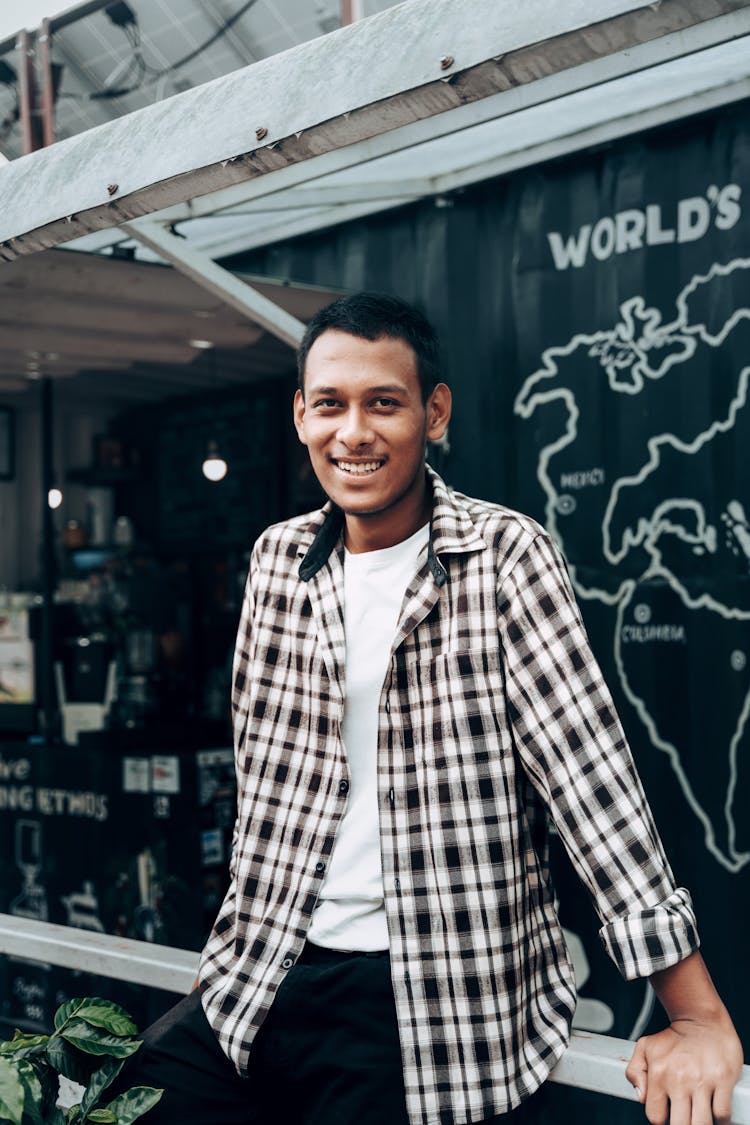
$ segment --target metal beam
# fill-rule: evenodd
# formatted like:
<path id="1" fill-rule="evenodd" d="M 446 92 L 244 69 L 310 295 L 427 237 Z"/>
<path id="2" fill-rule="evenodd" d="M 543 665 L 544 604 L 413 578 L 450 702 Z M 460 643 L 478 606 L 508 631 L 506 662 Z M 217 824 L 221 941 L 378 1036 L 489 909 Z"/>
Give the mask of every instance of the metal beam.
<path id="1" fill-rule="evenodd" d="M 179 993 L 190 992 L 197 973 L 199 955 L 194 952 L 40 921 L 0 914 L 0 952 L 24 959 L 39 961 Z M 550 1074 L 550 1081 L 632 1101 L 636 1100 L 635 1092 L 625 1077 L 625 1067 L 635 1044 L 626 1040 L 574 1030 L 567 1050 Z M 732 1125 L 750 1125 L 750 1067 L 744 1066 L 732 1100 Z"/>
<path id="2" fill-rule="evenodd" d="M 157 223 L 143 220 L 139 222 L 123 224 L 122 229 L 133 238 L 152 249 L 181 272 L 277 337 L 295 349 L 305 332 L 305 325 L 246 283 L 242 281 L 201 252 L 191 249 L 184 240 L 169 232 Z"/>
<path id="3" fill-rule="evenodd" d="M 17 43 L 18 96 L 23 148 L 25 154 L 30 154 L 41 147 L 42 141 L 40 122 L 38 113 L 34 59 L 35 53 L 33 41 L 27 30 L 19 32 Z"/>
<path id="4" fill-rule="evenodd" d="M 72 138 L 42 154 L 16 160 L 0 170 L 0 256 L 9 259 L 230 185 L 260 177 L 414 122 L 441 115 L 500 93 L 504 97 L 500 114 L 596 82 L 596 63 L 610 58 L 622 74 L 640 68 L 639 46 L 675 33 L 677 54 L 691 51 L 689 31 L 723 14 L 748 8 L 748 0 L 713 0 L 708 12 L 690 0 L 663 0 L 659 5 L 637 0 L 597 0 L 597 22 L 592 25 L 588 0 L 572 0 L 556 5 L 540 0 L 528 0 L 522 5 L 499 5 L 496 0 L 413 0 Z M 558 80 L 553 96 L 554 84 L 539 88 L 549 77 Z"/>
<path id="5" fill-rule="evenodd" d="M 191 991 L 197 972 L 199 955 L 194 952 L 0 913 L 0 953 L 80 970 L 178 993 Z M 567 1050 L 550 1074 L 550 1081 L 632 1101 L 636 1094 L 625 1076 L 625 1067 L 634 1047 L 631 1041 L 574 1030 Z M 732 1125 L 750 1125 L 750 1067 L 744 1066 L 732 1100 Z"/>
<path id="6" fill-rule="evenodd" d="M 254 214 L 305 208 L 348 205 L 366 202 L 394 201 L 401 202 L 418 199 L 433 193 L 434 181 L 426 177 L 413 177 L 404 179 L 341 182 L 335 181 L 317 186 L 301 186 L 267 196 L 254 207 L 240 205 L 221 213 L 225 215 Z"/>
<path id="7" fill-rule="evenodd" d="M 49 20 L 45 18 L 42 22 L 41 30 L 37 38 L 39 53 L 39 69 L 41 73 L 41 95 L 40 102 L 43 146 L 47 146 L 55 142 L 55 81 L 51 55 L 51 35 Z"/>
<path id="8" fill-rule="evenodd" d="M 197 953 L 55 924 L 0 914 L 0 951 L 9 955 L 103 975 L 113 979 L 126 981 L 178 993 L 189 993 L 196 976 L 199 957 Z"/>

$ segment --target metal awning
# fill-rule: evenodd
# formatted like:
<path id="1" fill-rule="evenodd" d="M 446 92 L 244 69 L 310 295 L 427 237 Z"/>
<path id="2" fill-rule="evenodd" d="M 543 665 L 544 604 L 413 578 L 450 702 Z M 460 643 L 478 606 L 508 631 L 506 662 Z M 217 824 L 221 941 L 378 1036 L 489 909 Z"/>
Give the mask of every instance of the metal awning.
<path id="1" fill-rule="evenodd" d="M 294 355 L 290 347 L 188 277 L 165 266 L 60 250 L 52 250 L 12 262 L 0 271 L 0 393 L 23 391 L 41 376 L 53 376 L 65 394 L 120 407 L 142 401 L 153 401 L 175 394 L 244 385 L 258 379 L 289 375 L 294 369 Z M 254 290 L 289 315 L 304 322 L 337 295 L 328 290 L 231 275 L 241 287 L 251 280 Z"/>
<path id="2" fill-rule="evenodd" d="M 257 286 L 242 285 L 213 259 L 454 189 L 547 158 L 750 95 L 750 0 L 691 0 L 530 1 L 511 6 L 492 0 L 409 0 L 374 16 L 67 139 L 0 168 L 0 259 L 5 259 L 2 323 L 26 316 L 26 327 L 8 337 L 16 343 L 0 366 L 0 390 L 21 385 L 24 373 L 42 369 L 33 355 L 61 355 L 61 347 L 39 343 L 47 338 L 42 320 L 33 327 L 14 287 L 22 260 L 37 250 L 61 244 L 100 254 L 124 242 L 152 261 L 169 261 L 191 278 L 193 308 L 208 300 L 220 322 L 217 297 L 242 313 L 224 310 L 226 332 L 253 335 L 261 323 L 278 338 L 262 337 L 261 366 L 291 367 L 289 344 L 298 339 L 304 317 Z M 134 362 L 133 352 L 115 350 L 113 337 L 108 370 Z M 137 329 L 158 351 L 157 332 L 147 325 L 143 304 Z M 205 385 L 205 358 L 190 362 L 188 376 Z M 197 332 L 185 319 L 175 337 L 175 348 Z M 135 394 L 137 379 L 119 379 L 119 395 Z M 70 363 L 82 370 L 88 359 L 70 347 Z M 119 315 L 116 303 L 100 320 L 114 326 Z M 171 274 L 169 289 L 177 292 L 185 281 Z M 61 310 L 60 300 L 50 300 L 49 311 Z M 58 360 L 45 359 L 50 374 Z M 156 295 L 154 322 L 161 316 Z"/>
<path id="3" fill-rule="evenodd" d="M 194 200 L 222 189 L 238 190 L 237 204 L 245 200 L 249 182 L 263 194 L 300 185 L 311 178 L 481 124 L 542 106 L 557 113 L 564 97 L 736 40 L 750 32 L 748 0 L 712 0 L 711 5 L 697 5 L 691 0 L 600 0 L 593 6 L 585 0 L 528 0 L 522 5 L 497 4 L 497 0 L 410 0 L 403 4 L 20 159 L 0 169 L 0 255 L 8 259 L 174 206 L 183 218 Z"/>

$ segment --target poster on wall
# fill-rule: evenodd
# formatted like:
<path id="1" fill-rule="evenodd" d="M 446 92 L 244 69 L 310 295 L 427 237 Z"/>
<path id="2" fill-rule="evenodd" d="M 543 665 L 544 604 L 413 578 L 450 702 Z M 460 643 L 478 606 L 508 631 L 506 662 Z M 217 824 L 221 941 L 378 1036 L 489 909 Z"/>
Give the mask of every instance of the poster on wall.
<path id="1" fill-rule="evenodd" d="M 34 657 L 33 646 L 29 636 L 29 616 L 27 602 L 23 595 L 7 595 L 0 602 L 0 704 L 26 704 L 34 702 Z"/>
<path id="2" fill-rule="evenodd" d="M 735 999 L 724 965 L 739 964 L 750 863 L 750 834 L 746 815 L 750 729 L 750 136 L 747 113 L 723 120 L 708 117 L 681 129 L 622 142 L 618 147 L 519 176 L 508 196 L 516 210 L 513 291 L 517 382 L 512 403 L 517 489 L 513 503 L 539 518 L 563 550 L 592 642 L 612 690 L 679 879 L 693 889 L 711 968 Z M 589 986 L 612 1012 L 599 1011 L 597 1029 L 632 1038 L 648 1026 L 654 1004 L 645 992 L 640 1004 L 603 970 L 598 983 L 596 925 L 576 904 L 580 894 L 562 868 L 557 877 L 564 906 Z M 732 1010 L 741 1019 L 750 996 L 744 995 Z"/>

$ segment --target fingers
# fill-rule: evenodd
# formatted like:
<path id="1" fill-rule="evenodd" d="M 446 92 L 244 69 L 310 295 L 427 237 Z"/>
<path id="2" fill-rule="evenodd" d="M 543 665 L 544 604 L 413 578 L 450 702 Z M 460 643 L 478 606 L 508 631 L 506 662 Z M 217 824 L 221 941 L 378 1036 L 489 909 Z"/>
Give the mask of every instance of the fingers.
<path id="1" fill-rule="evenodd" d="M 695 1092 L 693 1096 L 669 1096 L 663 1085 L 654 1081 L 648 1088 L 646 1068 L 632 1060 L 625 1073 L 630 1081 L 639 1091 L 639 1100 L 644 1104 L 645 1116 L 650 1125 L 731 1125 L 731 1090 L 722 1089 L 715 1092 L 712 1099 L 706 1088 Z"/>
<path id="2" fill-rule="evenodd" d="M 702 1090 L 693 1094 L 692 1105 L 692 1116 L 685 1118 L 687 1125 L 714 1125 L 710 1095 L 707 1090 Z"/>
<path id="3" fill-rule="evenodd" d="M 732 1113 L 732 1087 L 721 1086 L 717 1088 L 714 1093 L 712 1102 L 713 1110 L 713 1120 L 716 1125 L 730 1125 Z"/>
<path id="4" fill-rule="evenodd" d="M 645 1102 L 645 1114 L 650 1125 L 676 1125 L 690 1125 L 690 1103 L 687 1099 L 687 1116 L 677 1115 L 684 1113 L 684 1105 L 676 1101 L 672 1103 L 672 1111 L 670 1115 L 670 1103 L 663 1088 L 657 1088 L 656 1083 L 651 1083 Z"/>
<path id="5" fill-rule="evenodd" d="M 644 1041 L 642 1039 L 637 1041 L 633 1054 L 625 1072 L 627 1080 L 635 1087 L 639 1102 L 644 1103 L 647 1095 L 648 1071 Z"/>

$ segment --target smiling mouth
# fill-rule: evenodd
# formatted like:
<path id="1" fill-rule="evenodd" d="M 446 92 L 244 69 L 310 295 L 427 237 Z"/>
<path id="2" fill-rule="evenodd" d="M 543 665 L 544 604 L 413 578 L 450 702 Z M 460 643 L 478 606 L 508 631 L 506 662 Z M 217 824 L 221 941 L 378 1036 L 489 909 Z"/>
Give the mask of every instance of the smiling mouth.
<path id="1" fill-rule="evenodd" d="M 383 460 L 354 461 L 338 459 L 333 459 L 333 464 L 339 469 L 349 475 L 356 476 L 363 476 L 368 475 L 378 470 L 385 462 Z"/>

